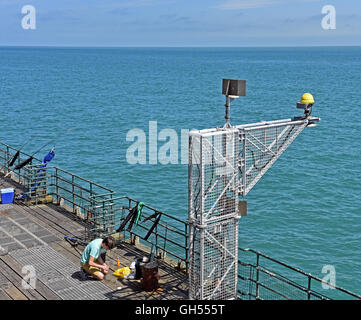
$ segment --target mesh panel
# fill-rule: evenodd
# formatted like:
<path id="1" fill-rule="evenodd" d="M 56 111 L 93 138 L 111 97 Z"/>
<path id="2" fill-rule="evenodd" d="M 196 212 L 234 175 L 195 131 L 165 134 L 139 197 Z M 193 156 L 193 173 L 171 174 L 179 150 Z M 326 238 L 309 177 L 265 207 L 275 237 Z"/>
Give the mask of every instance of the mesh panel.
<path id="1" fill-rule="evenodd" d="M 281 123 L 269 126 L 259 126 L 242 129 L 240 131 L 241 157 L 241 164 L 242 178 L 240 188 L 241 195 L 245 196 L 281 155 L 286 149 L 305 127 L 306 123 L 300 122 L 295 123 L 289 123 L 285 124 Z"/>
<path id="2" fill-rule="evenodd" d="M 234 219 L 230 220 L 226 219 L 222 224 L 218 222 L 209 224 L 205 230 L 204 265 L 204 297 L 207 299 L 211 299 L 222 300 L 234 298 L 235 288 L 236 263 L 237 251 L 235 245 L 236 241 L 238 221 Z"/>
<path id="3" fill-rule="evenodd" d="M 25 177 L 24 182 L 26 193 L 29 199 L 33 200 L 36 204 L 42 200 L 40 199 L 44 199 L 47 194 L 47 179 L 46 168 L 42 165 L 29 165 L 24 168 L 24 173 Z"/>
<path id="4" fill-rule="evenodd" d="M 200 139 L 197 137 L 190 137 L 190 148 L 191 152 L 189 152 L 189 163 L 191 164 L 189 168 L 189 200 L 190 216 L 195 219 L 199 218 L 200 211 L 201 197 L 201 168 L 200 159 L 201 155 L 200 144 Z"/>
<path id="5" fill-rule="evenodd" d="M 238 197 L 237 193 L 238 177 L 237 154 L 238 142 L 238 132 L 230 132 L 213 136 L 202 137 L 202 153 L 203 175 L 204 204 L 203 207 L 204 219 L 218 218 L 228 216 L 234 216 L 236 209 L 236 202 Z"/>
<path id="6" fill-rule="evenodd" d="M 238 219 L 238 195 L 239 171 L 237 162 L 239 145 L 238 130 L 232 129 L 216 130 L 190 134 L 189 197 L 190 243 L 190 263 L 189 294 L 191 299 L 210 299 L 214 300 L 234 299 L 236 295 L 237 271 Z"/>
<path id="7" fill-rule="evenodd" d="M 190 255 L 189 266 L 190 270 L 189 275 L 189 297 L 192 299 L 201 299 L 201 294 L 200 289 L 202 284 L 201 277 L 201 265 L 200 252 L 201 254 L 200 245 L 201 247 L 200 232 L 194 232 L 192 227 L 190 235 L 193 235 L 193 239 L 191 238 L 190 247 L 191 245 L 190 251 Z"/>

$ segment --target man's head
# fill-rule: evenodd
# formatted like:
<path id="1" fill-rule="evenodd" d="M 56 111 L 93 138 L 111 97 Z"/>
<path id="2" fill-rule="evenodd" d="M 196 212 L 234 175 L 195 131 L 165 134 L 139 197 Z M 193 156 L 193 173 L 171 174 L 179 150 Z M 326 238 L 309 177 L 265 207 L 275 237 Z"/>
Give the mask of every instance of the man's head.
<path id="1" fill-rule="evenodd" d="M 107 250 L 111 250 L 114 246 L 115 241 L 114 241 L 113 237 L 109 236 L 109 237 L 104 238 L 102 242 L 103 246 L 104 249 Z"/>

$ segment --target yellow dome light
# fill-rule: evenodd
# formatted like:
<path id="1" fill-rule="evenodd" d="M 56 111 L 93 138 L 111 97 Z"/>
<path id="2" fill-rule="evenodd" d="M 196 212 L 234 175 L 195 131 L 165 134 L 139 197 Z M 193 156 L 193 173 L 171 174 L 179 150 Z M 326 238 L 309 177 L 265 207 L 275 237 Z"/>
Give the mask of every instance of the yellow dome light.
<path id="1" fill-rule="evenodd" d="M 313 95 L 309 93 L 304 93 L 301 98 L 300 102 L 298 102 L 296 106 L 298 109 L 302 109 L 304 110 L 304 114 L 303 118 L 307 118 L 311 116 L 313 104 L 315 103 Z"/>
<path id="2" fill-rule="evenodd" d="M 302 103 L 313 104 L 314 102 L 314 98 L 312 94 L 308 93 L 304 93 L 301 98 L 300 103 Z"/>

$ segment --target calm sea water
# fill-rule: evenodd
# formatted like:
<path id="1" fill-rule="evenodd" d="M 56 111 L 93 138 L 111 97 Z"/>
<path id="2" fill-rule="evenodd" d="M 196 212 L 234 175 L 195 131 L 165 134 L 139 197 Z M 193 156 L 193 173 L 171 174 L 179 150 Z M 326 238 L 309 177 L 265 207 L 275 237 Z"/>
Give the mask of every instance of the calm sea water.
<path id="1" fill-rule="evenodd" d="M 180 142 L 181 129 L 201 129 L 224 125 L 224 98 L 221 94 L 221 78 L 247 79 L 247 95 L 234 102 L 231 109 L 231 123 L 236 124 L 288 118 L 301 114 L 295 107 L 303 92 L 312 92 L 316 99 L 313 114 L 321 117 L 322 121 L 316 128 L 309 128 L 302 133 L 248 195 L 248 216 L 240 220 L 239 247 L 255 249 L 322 278 L 324 265 L 334 265 L 336 272 L 336 284 L 361 294 L 361 127 L 359 118 L 361 85 L 361 47 L 322 48 L 66 48 L 0 48 L 0 140 L 18 148 L 29 137 L 33 138 L 23 151 L 31 153 L 49 140 L 60 135 L 68 128 L 74 129 L 59 139 L 56 145 L 56 157 L 53 164 L 116 190 L 119 195 L 128 195 L 168 213 L 186 219 L 187 215 L 187 165 L 179 163 L 171 165 L 130 165 L 126 159 L 126 151 L 132 143 L 125 140 L 127 132 L 137 127 L 148 135 L 149 121 L 157 121 L 158 131 L 168 128 L 176 131 Z M 159 149 L 165 142 L 158 142 Z"/>

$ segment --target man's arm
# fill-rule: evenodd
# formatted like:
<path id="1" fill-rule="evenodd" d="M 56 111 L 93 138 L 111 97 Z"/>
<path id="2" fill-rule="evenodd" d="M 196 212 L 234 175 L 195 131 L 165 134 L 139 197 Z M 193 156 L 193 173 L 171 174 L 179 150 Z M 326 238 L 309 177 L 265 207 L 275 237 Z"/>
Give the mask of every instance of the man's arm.
<path id="1" fill-rule="evenodd" d="M 103 270 L 106 272 L 109 270 L 109 266 L 105 263 L 101 257 L 100 255 L 97 260 L 98 260 L 99 263 L 103 266 Z"/>
<path id="2" fill-rule="evenodd" d="M 105 269 L 105 267 L 104 263 L 99 256 L 99 259 L 98 257 L 99 262 L 102 262 L 102 264 L 99 264 L 94 261 L 94 257 L 92 256 L 90 256 L 89 262 L 89 266 L 97 267 L 103 270 Z"/>

